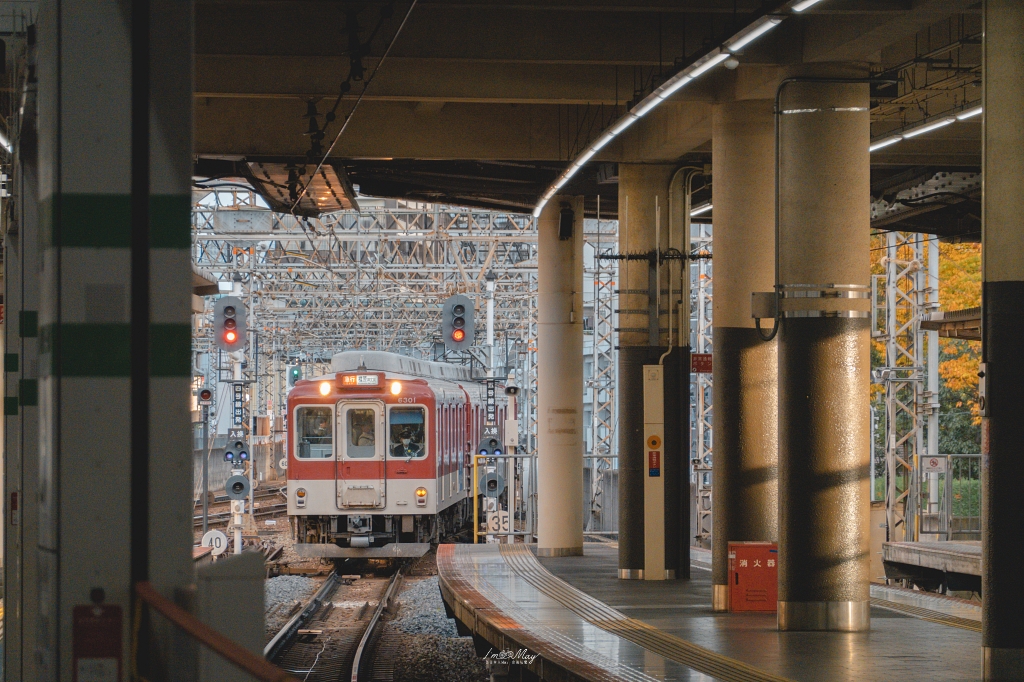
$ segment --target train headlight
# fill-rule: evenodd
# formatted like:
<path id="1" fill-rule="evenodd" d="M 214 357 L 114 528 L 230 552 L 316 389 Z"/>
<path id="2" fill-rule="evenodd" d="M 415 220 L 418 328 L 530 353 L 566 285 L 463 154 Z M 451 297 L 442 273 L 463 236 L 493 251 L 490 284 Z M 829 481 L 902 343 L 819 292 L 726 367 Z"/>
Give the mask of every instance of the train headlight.
<path id="1" fill-rule="evenodd" d="M 307 491 L 303 488 L 298 488 L 296 491 L 296 507 L 305 507 L 306 503 Z"/>
<path id="2" fill-rule="evenodd" d="M 416 500 L 417 506 L 425 506 L 428 492 L 426 488 L 420 487 L 415 490 Z"/>
<path id="3" fill-rule="evenodd" d="M 391 384 L 390 391 L 392 395 L 399 395 L 402 390 L 402 384 L 398 381 L 393 381 Z"/>
<path id="4" fill-rule="evenodd" d="M 319 391 L 321 395 L 325 396 L 329 395 L 331 391 L 331 387 L 330 382 L 324 381 L 319 384 Z"/>

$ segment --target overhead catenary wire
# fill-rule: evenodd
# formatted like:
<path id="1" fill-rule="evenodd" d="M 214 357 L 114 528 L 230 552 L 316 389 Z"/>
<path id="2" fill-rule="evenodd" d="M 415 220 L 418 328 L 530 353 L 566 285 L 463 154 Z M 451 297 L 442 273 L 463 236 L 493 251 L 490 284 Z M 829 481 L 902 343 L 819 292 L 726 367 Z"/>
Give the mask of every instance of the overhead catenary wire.
<path id="1" fill-rule="evenodd" d="M 324 153 L 310 177 L 293 203 L 289 212 L 294 216 L 299 202 L 303 199 L 314 179 L 321 169 L 344 133 L 372 83 L 387 59 L 394 45 L 401 33 L 418 1 L 412 0 L 408 9 L 402 21 L 388 45 L 384 53 L 374 69 L 352 107 L 347 114 L 341 126 L 328 149 Z"/>

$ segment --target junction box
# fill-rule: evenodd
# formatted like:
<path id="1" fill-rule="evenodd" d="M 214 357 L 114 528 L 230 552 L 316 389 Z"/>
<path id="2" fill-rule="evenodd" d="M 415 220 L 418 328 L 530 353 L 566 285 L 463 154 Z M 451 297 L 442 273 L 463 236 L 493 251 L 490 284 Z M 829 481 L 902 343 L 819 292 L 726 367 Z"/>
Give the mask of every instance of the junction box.
<path id="1" fill-rule="evenodd" d="M 764 542 L 729 542 L 728 547 L 728 556 L 730 611 L 776 611 L 778 598 L 778 551 L 776 543 Z"/>

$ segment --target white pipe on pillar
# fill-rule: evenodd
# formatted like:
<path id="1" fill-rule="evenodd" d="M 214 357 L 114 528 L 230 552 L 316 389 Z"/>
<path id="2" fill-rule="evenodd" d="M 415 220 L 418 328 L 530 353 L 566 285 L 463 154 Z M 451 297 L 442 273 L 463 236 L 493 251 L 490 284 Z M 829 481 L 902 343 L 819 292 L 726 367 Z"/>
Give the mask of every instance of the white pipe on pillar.
<path id="1" fill-rule="evenodd" d="M 556 197 L 542 210 L 538 223 L 538 556 L 583 555 L 583 336 L 582 315 L 583 225 L 583 202 L 581 197 Z M 573 210 L 571 235 L 565 240 L 560 230 L 561 211 L 566 208 Z"/>

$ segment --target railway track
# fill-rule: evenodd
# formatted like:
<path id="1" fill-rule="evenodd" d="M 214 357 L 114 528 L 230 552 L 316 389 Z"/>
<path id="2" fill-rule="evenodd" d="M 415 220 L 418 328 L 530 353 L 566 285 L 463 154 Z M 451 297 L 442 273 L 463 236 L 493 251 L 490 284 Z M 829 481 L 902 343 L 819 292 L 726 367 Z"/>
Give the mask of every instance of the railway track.
<path id="1" fill-rule="evenodd" d="M 342 580 L 337 573 L 332 574 L 305 606 L 280 630 L 264 649 L 264 656 L 286 671 L 308 682 L 367 682 L 375 677 L 372 660 L 381 635 L 383 617 L 397 592 L 405 567 L 403 564 L 385 584 L 383 580 L 375 605 L 365 600 L 345 600 L 346 594 Z"/>
<path id="2" fill-rule="evenodd" d="M 208 518 L 210 524 L 229 522 L 231 517 L 229 498 L 225 495 L 215 497 L 209 511 Z M 284 501 L 272 504 L 261 503 L 263 504 L 255 509 L 255 517 L 271 516 L 283 513 L 287 510 L 287 502 Z M 284 497 L 284 487 L 256 492 L 255 498 L 256 502 L 276 497 Z M 202 515 L 194 513 L 193 520 L 194 527 L 200 527 L 202 523 Z"/>

